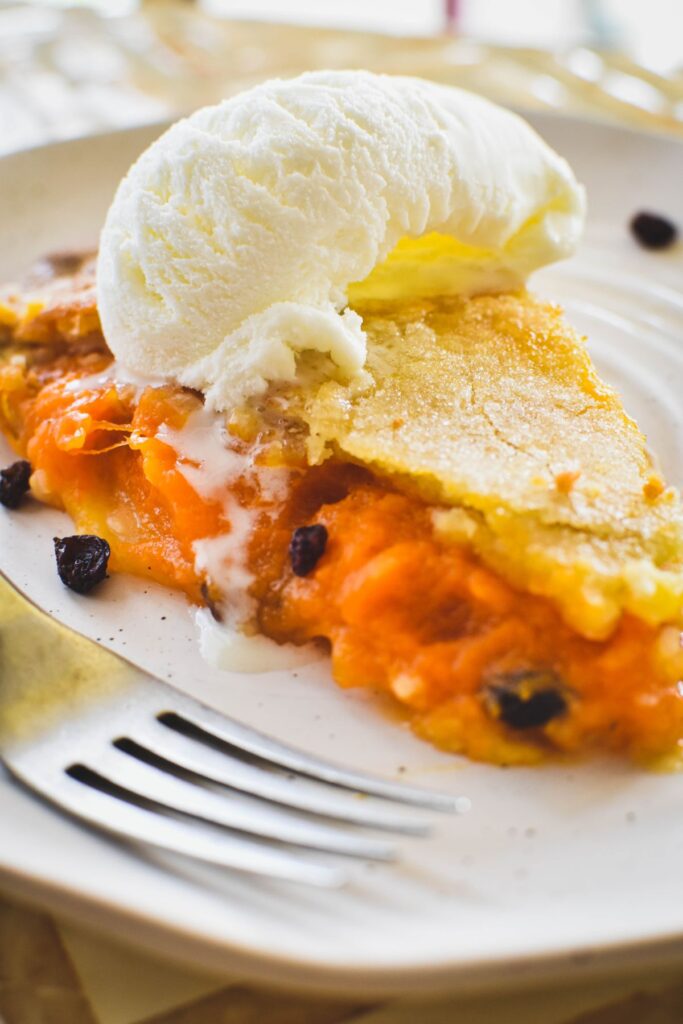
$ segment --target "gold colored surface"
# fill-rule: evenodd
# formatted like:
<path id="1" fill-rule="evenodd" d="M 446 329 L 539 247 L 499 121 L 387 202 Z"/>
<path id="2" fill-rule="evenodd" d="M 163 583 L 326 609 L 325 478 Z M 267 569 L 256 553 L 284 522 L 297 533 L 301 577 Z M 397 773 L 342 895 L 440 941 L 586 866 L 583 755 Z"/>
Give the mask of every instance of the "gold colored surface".
<path id="1" fill-rule="evenodd" d="M 57 927 L 48 916 L 5 901 L 0 896 L 0 1019 L 6 1024 L 98 1024 L 87 999 L 82 992 L 77 975 L 62 944 Z"/>
<path id="2" fill-rule="evenodd" d="M 119 693 L 133 673 L 126 663 L 105 649 L 71 631 L 41 611 L 17 591 L 0 572 L 0 739 L 4 742 L 21 741 L 50 728 L 52 724 L 68 716 L 70 703 L 77 701 L 81 711 L 86 697 L 95 703 L 106 699 L 109 694 Z"/>

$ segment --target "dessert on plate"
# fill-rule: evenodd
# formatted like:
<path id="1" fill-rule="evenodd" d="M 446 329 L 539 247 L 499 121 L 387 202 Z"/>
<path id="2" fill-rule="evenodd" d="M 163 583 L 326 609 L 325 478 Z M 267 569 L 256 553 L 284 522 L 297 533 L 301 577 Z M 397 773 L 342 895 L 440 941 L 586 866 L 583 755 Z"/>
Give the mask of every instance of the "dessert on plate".
<path id="1" fill-rule="evenodd" d="M 350 72 L 319 72 L 256 87 L 174 125 L 138 159 L 117 190 L 95 255 L 62 254 L 42 261 L 21 285 L 6 287 L 0 305 L 0 424 L 23 461 L 11 479 L 70 514 L 101 579 L 105 552 L 111 570 L 146 576 L 183 590 L 200 609 L 203 648 L 224 665 L 273 667 L 273 651 L 326 644 L 337 683 L 385 691 L 403 706 L 416 733 L 444 749 L 495 763 L 530 763 L 558 754 L 608 749 L 648 763 L 674 763 L 683 737 L 681 618 L 683 603 L 683 516 L 678 492 L 666 484 L 618 394 L 597 375 L 584 344 L 557 308 L 526 291 L 533 270 L 573 253 L 584 222 L 584 195 L 570 168 L 523 120 L 469 93 L 420 80 Z"/>

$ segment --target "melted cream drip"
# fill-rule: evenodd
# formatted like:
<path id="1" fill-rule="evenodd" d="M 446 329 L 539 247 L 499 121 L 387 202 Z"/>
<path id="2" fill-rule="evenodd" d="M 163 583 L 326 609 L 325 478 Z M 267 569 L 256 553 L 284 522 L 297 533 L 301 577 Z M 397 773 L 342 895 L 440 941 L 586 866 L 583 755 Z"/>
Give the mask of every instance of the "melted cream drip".
<path id="1" fill-rule="evenodd" d="M 256 481 L 264 502 L 276 502 L 285 496 L 288 475 L 286 470 L 260 467 L 251 459 L 229 447 L 227 433 L 222 418 L 202 407 L 191 414 L 183 428 L 175 431 L 162 424 L 156 436 L 176 451 L 180 461 L 180 471 L 197 494 L 208 500 L 220 500 L 227 531 L 194 542 L 195 569 L 212 580 L 225 598 L 226 621 L 218 623 L 205 607 L 195 612 L 201 654 L 210 665 L 223 670 L 254 673 L 295 668 L 322 659 L 323 653 L 313 645 L 298 647 L 290 644 L 280 645 L 262 635 L 248 636 L 242 628 L 254 614 L 254 604 L 247 591 L 254 579 L 246 561 L 249 539 L 259 516 L 270 513 L 267 506 L 256 509 L 246 509 L 232 496 L 231 487 L 240 476 L 248 476 Z M 125 369 L 116 361 L 102 371 L 70 381 L 64 387 L 73 393 L 104 387 L 133 387 L 138 395 L 147 387 L 160 385 L 161 381 L 144 378 Z M 131 519 L 110 518 L 110 528 L 129 537 L 138 524 Z"/>
<path id="2" fill-rule="evenodd" d="M 244 475 L 255 479 L 265 500 L 276 500 L 284 495 L 288 474 L 286 470 L 258 467 L 250 458 L 231 449 L 222 419 L 201 407 L 189 416 L 185 425 L 178 431 L 163 425 L 156 436 L 176 451 L 181 461 L 180 470 L 196 493 L 208 500 L 220 500 L 227 532 L 195 541 L 194 548 L 196 570 L 216 584 L 225 599 L 225 622 L 218 623 L 207 609 L 199 609 L 194 617 L 199 630 L 200 651 L 209 664 L 219 669 L 244 672 L 263 672 L 288 669 L 319 660 L 323 654 L 312 645 L 300 648 L 293 645 L 279 645 L 262 635 L 248 636 L 242 629 L 254 614 L 254 604 L 247 591 L 254 578 L 247 564 L 248 541 L 260 515 L 268 514 L 268 508 L 245 509 L 232 494 L 231 485 Z"/>
<path id="3" fill-rule="evenodd" d="M 311 644 L 298 647 L 291 644 L 280 645 L 260 634 L 251 636 L 215 620 L 208 609 L 202 608 L 195 613 L 195 622 L 199 631 L 199 645 L 202 656 L 212 667 L 228 671 L 254 673 L 292 669 L 325 659 L 324 651 Z"/>
<path id="4" fill-rule="evenodd" d="M 258 518 L 258 510 L 244 508 L 233 495 L 232 486 L 241 477 L 254 471 L 247 458 L 229 447 L 227 432 L 222 420 L 202 407 L 191 414 L 182 429 L 172 430 L 163 423 L 156 436 L 176 451 L 180 460 L 179 469 L 194 491 L 203 499 L 220 502 L 226 523 L 226 532 L 194 542 L 195 567 L 200 574 L 205 575 L 219 588 L 226 601 L 226 612 L 231 626 L 238 626 L 245 622 L 253 612 L 253 605 L 247 591 L 254 578 L 247 566 L 248 541 Z"/>

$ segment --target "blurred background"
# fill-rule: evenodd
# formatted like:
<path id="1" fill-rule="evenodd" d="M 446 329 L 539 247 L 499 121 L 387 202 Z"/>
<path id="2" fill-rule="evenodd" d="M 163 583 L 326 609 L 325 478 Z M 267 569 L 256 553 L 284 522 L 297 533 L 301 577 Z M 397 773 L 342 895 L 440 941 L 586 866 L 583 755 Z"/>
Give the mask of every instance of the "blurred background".
<path id="1" fill-rule="evenodd" d="M 637 127 L 683 134 L 683 0 L 99 0 L 24 2 L 0 0 L 0 153 L 56 139 L 166 118 L 218 99 L 256 80 L 315 67 L 360 67 L 421 75 L 475 89 L 499 101 L 525 108 L 546 108 L 629 123 Z"/>

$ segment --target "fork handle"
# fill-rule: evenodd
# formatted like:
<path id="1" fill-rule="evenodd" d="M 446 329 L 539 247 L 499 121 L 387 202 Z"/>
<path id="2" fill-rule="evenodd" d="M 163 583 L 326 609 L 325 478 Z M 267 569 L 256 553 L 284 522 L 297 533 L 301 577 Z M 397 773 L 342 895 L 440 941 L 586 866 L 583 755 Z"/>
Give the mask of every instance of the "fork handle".
<path id="1" fill-rule="evenodd" d="M 27 598 L 0 571 L 0 744 L 6 745 L 11 740 L 29 738 L 35 729 L 41 729 L 62 718 L 69 705 L 77 704 L 80 708 L 84 699 L 95 699 L 119 690 L 128 683 L 136 670 L 125 661 L 53 619 Z"/>
<path id="2" fill-rule="evenodd" d="M 0 628 L 4 628 L 9 621 L 17 615 L 22 614 L 25 607 L 31 608 L 34 607 L 28 599 L 23 596 L 0 570 Z"/>

